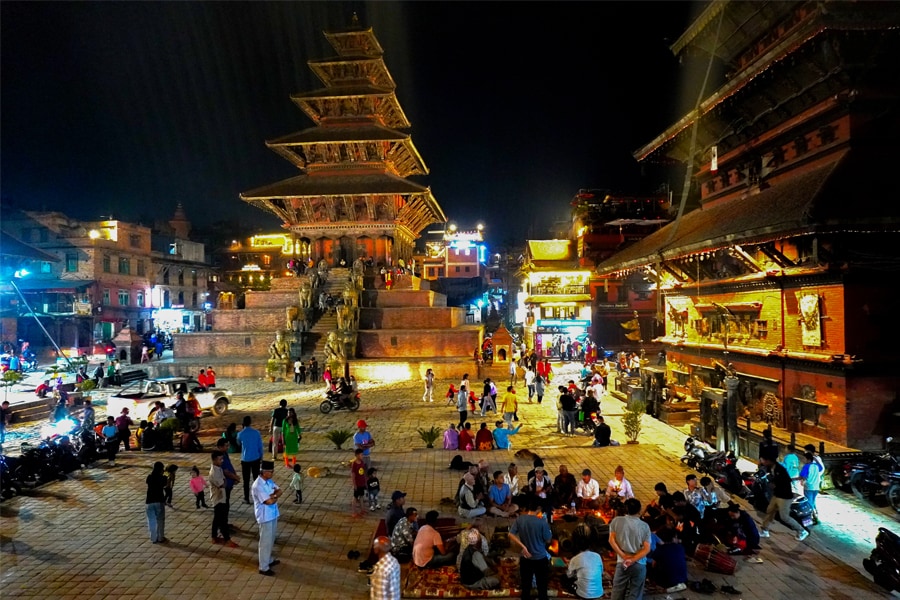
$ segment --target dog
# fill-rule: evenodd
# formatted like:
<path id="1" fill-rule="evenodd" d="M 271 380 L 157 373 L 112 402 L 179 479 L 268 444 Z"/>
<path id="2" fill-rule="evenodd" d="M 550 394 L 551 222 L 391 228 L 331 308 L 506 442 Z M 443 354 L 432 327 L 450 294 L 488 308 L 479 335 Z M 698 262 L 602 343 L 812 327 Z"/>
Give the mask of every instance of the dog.
<path id="1" fill-rule="evenodd" d="M 461 455 L 455 455 L 451 461 L 448 468 L 455 470 L 464 471 L 468 471 L 470 466 L 477 464 L 468 461 L 464 461 Z"/>
<path id="2" fill-rule="evenodd" d="M 540 456 L 533 452 L 529 450 L 525 449 L 521 449 L 516 451 L 514 455 L 518 459 L 527 461 L 533 464 L 535 460 L 540 460 Z"/>

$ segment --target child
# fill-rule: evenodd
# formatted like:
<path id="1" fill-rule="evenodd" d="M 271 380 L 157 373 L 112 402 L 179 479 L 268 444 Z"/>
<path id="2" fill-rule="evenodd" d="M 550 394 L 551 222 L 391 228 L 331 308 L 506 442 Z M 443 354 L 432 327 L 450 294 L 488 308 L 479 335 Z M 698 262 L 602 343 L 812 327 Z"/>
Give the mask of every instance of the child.
<path id="1" fill-rule="evenodd" d="M 298 464 L 293 464 L 293 471 L 294 473 L 289 484 L 289 488 L 295 491 L 295 498 L 294 503 L 298 504 L 302 503 L 302 483 L 301 466 Z"/>
<path id="2" fill-rule="evenodd" d="M 164 499 L 167 506 L 172 507 L 173 490 L 175 481 L 175 476 L 179 466 L 171 464 L 165 468 L 166 476 L 166 482 Z"/>
<path id="3" fill-rule="evenodd" d="M 196 498 L 196 508 L 209 508 L 205 501 L 205 494 L 204 490 L 206 486 L 206 480 L 201 476 L 197 466 L 193 466 L 191 470 L 191 478 L 189 483 L 190 487 Z"/>
<path id="4" fill-rule="evenodd" d="M 381 506 L 378 502 L 378 497 L 380 490 L 380 483 L 375 473 L 377 469 L 373 467 L 368 469 L 367 474 L 367 480 L 366 484 L 368 495 L 370 511 L 374 511 L 381 508 Z"/>
<path id="5" fill-rule="evenodd" d="M 363 499 L 366 493 L 367 482 L 366 475 L 366 466 L 363 457 L 363 448 L 357 448 L 354 450 L 355 458 L 350 466 L 351 482 L 353 489 L 352 514 L 357 516 L 357 506 L 360 512 L 364 512 Z"/>
<path id="6" fill-rule="evenodd" d="M 447 392 L 446 397 L 447 401 L 447 405 L 455 404 L 456 400 L 457 394 L 458 393 L 453 383 L 451 383 Z"/>

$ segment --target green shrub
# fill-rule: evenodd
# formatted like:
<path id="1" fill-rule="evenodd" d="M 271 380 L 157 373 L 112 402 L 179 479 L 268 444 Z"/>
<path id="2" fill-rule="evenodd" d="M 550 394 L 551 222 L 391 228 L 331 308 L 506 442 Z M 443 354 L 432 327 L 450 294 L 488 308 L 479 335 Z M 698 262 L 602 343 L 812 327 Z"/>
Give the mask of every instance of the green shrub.
<path id="1" fill-rule="evenodd" d="M 336 429 L 328 431 L 325 435 L 326 439 L 334 443 L 338 450 L 342 449 L 342 445 L 353 437 L 353 433 L 347 429 Z"/>
<path id="2" fill-rule="evenodd" d="M 442 431 L 434 425 L 431 428 L 427 429 L 417 428 L 417 431 L 420 437 L 426 444 L 427 448 L 434 448 L 434 442 L 442 436 Z"/>
<path id="3" fill-rule="evenodd" d="M 632 441 L 636 442 L 640 434 L 642 425 L 642 417 L 646 410 L 646 406 L 643 402 L 637 401 L 631 401 L 627 406 L 623 421 L 626 436 Z"/>

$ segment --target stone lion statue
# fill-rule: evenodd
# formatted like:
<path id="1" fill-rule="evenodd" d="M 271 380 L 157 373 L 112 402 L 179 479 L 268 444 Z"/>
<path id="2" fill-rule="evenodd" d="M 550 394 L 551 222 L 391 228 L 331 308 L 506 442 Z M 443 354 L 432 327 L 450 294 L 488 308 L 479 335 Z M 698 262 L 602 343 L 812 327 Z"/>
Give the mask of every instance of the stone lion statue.
<path id="1" fill-rule="evenodd" d="M 326 343 L 323 350 L 325 357 L 327 363 L 343 360 L 343 353 L 341 345 L 336 332 L 332 331 L 328 335 Z"/>
<path id="2" fill-rule="evenodd" d="M 312 286 L 308 280 L 302 282 L 299 292 L 299 297 L 300 307 L 305 308 L 309 308 L 312 304 Z"/>
<path id="3" fill-rule="evenodd" d="M 277 331 L 275 339 L 270 345 L 269 348 L 270 359 L 279 360 L 287 360 L 290 356 L 290 344 L 283 331 Z"/>

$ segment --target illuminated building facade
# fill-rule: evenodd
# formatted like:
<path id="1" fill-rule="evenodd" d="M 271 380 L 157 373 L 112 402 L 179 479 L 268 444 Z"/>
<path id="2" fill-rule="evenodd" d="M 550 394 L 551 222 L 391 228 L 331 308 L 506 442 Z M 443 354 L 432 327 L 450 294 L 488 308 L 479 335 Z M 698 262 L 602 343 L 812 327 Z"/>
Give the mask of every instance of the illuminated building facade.
<path id="1" fill-rule="evenodd" d="M 541 355 L 555 355 L 560 343 L 585 343 L 590 336 L 592 317 L 590 289 L 591 270 L 579 268 L 574 241 L 562 239 L 549 240 L 528 240 L 522 270 L 524 277 L 522 289 L 519 293 L 519 307 L 515 321 L 524 323 L 526 345 Z"/>
<path id="2" fill-rule="evenodd" d="M 431 190 L 411 181 L 408 177 L 428 174 L 427 168 L 408 134 L 399 131 L 411 127 L 395 93 L 395 83 L 382 58 L 383 51 L 372 30 L 359 27 L 354 15 L 354 24 L 346 30 L 326 32 L 325 36 L 336 52 L 335 57 L 309 61 L 309 67 L 324 84 L 322 89 L 294 95 L 292 99 L 314 123 L 315 127 L 268 141 L 267 146 L 301 170 L 298 176 L 242 193 L 241 198 L 250 204 L 274 214 L 298 242 L 304 254 L 336 266 L 343 260 L 348 266 L 357 258 L 370 258 L 377 264 L 392 265 L 411 262 L 415 238 L 431 223 L 447 221 Z"/>
<path id="3" fill-rule="evenodd" d="M 884 435 L 900 430 L 897 390 L 898 328 L 894 303 L 899 219 L 888 199 L 896 196 L 896 141 L 900 128 L 900 6 L 888 3 L 844 2 L 749 3 L 724 1 L 712 3 L 671 48 L 684 61 L 698 60 L 721 78 L 693 110 L 634 154 L 644 164 L 680 161 L 692 174 L 691 189 L 701 206 L 598 265 L 600 275 L 645 277 L 657 287 L 657 313 L 665 328 L 656 339 L 666 347 L 665 377 L 675 393 L 701 404 L 697 427 L 703 437 L 754 456 L 760 431 L 771 423 L 781 440 L 796 435 L 862 449 L 882 448 Z M 734 364 L 736 380 L 725 377 L 728 363 Z"/>

